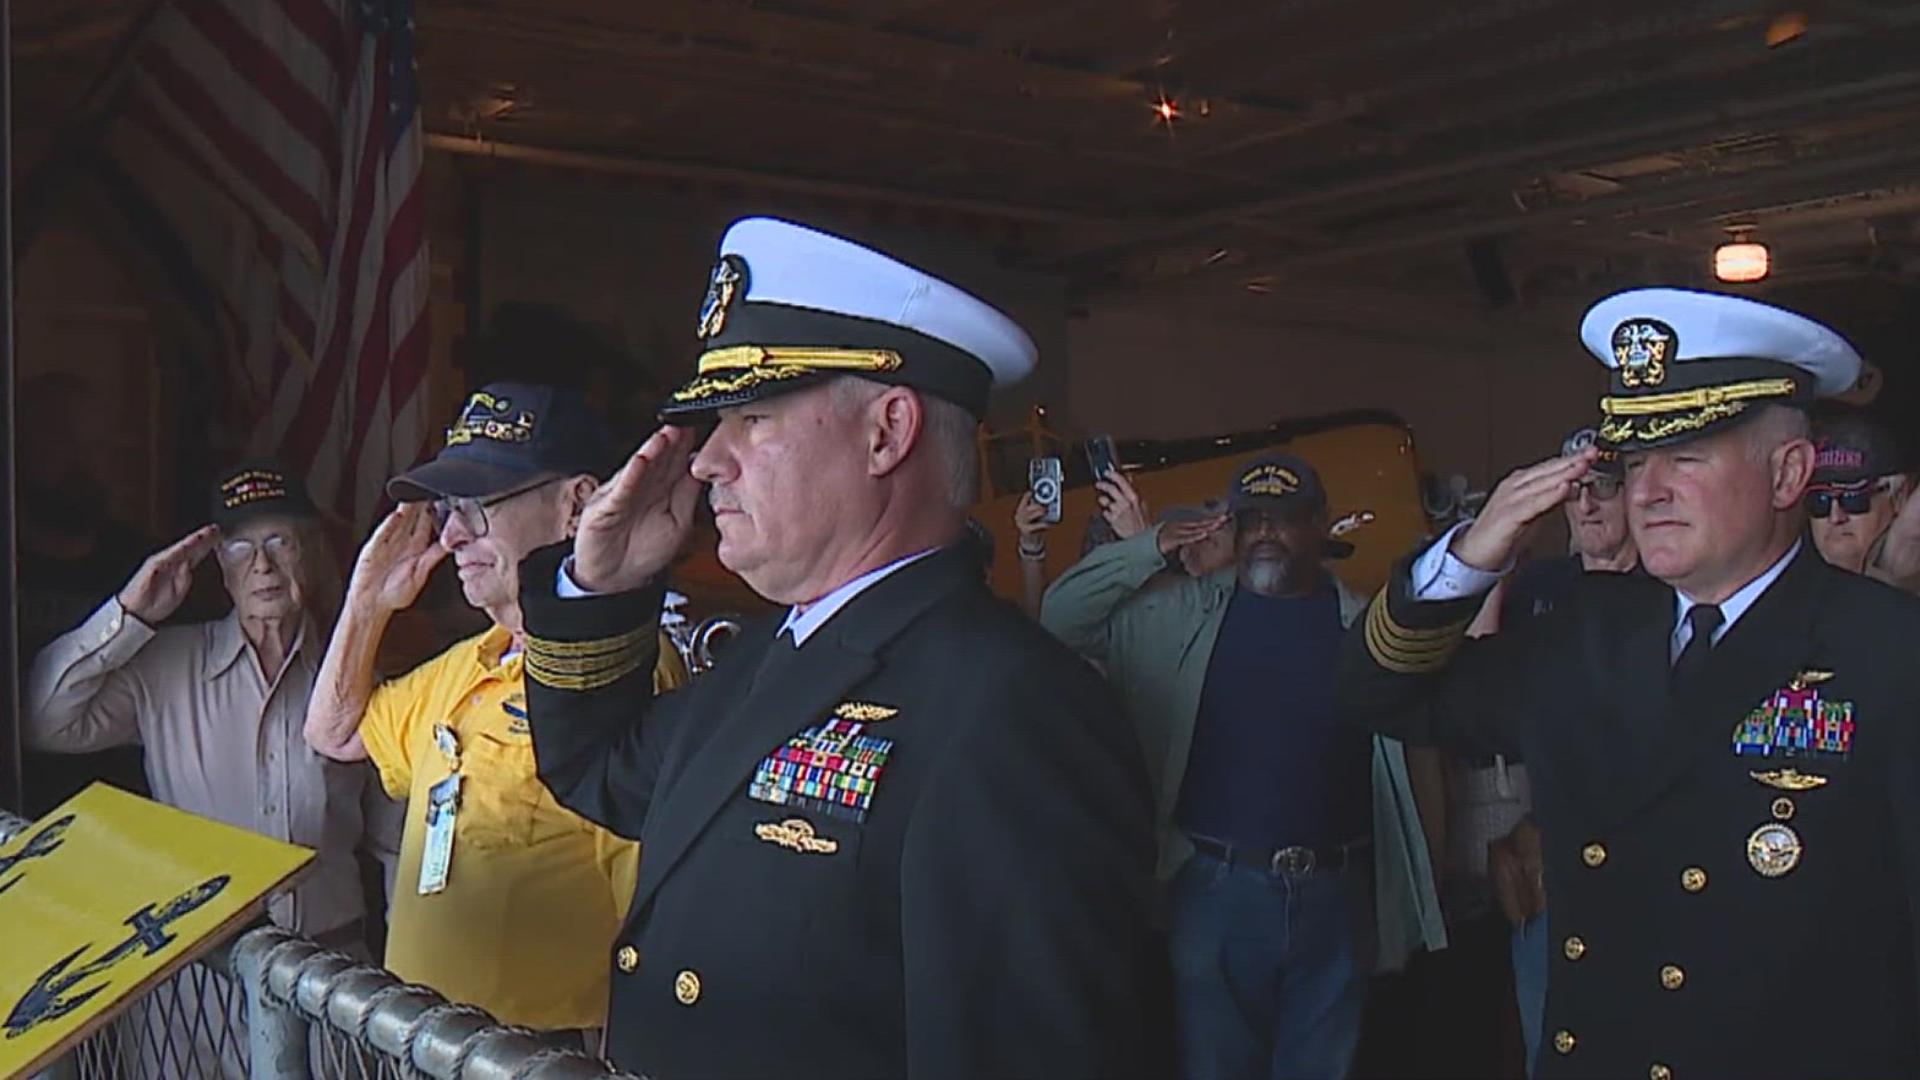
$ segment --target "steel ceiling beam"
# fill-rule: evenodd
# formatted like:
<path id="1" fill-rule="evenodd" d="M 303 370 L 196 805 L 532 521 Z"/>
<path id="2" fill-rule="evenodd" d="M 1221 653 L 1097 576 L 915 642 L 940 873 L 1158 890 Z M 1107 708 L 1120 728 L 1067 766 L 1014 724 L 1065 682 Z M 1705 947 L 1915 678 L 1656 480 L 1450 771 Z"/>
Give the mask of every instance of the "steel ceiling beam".
<path id="1" fill-rule="evenodd" d="M 1189 282 L 1294 271 L 1468 241 L 1503 233 L 1532 232 L 1582 221 L 1629 221 L 1638 229 L 1664 219 L 1699 221 L 1738 210 L 1727 203 L 1751 205 L 1805 199 L 1857 188 L 1862 179 L 1881 173 L 1899 174 L 1920 168 L 1920 139 L 1888 149 L 1882 142 L 1852 153 L 1839 153 L 1780 167 L 1750 170 L 1733 177 L 1715 174 L 1673 183 L 1635 185 L 1614 194 L 1533 211 L 1512 211 L 1426 229 L 1398 230 L 1315 249 L 1258 256 L 1246 262 L 1228 266 L 1202 267 L 1173 279 L 1120 283 L 1116 289 L 1163 286 L 1174 280 Z"/>
<path id="2" fill-rule="evenodd" d="M 1544 141 L 1521 143 L 1496 151 L 1448 157 L 1415 167 L 1389 170 L 1309 190 L 1212 208 L 1163 220 L 1135 232 L 1126 242 L 1068 253 L 1046 260 L 1047 267 L 1081 267 L 1110 263 L 1133 252 L 1206 235 L 1211 231 L 1252 219 L 1296 217 L 1362 199 L 1430 185 L 1462 182 L 1483 174 L 1509 174 L 1522 171 L 1575 171 L 1592 163 L 1661 151 L 1733 126 L 1768 122 L 1780 127 L 1807 119 L 1830 118 L 1835 107 L 1864 98 L 1876 98 L 1881 105 L 1912 105 L 1920 91 L 1920 70 L 1910 69 L 1817 88 L 1668 113 L 1636 123 Z"/>

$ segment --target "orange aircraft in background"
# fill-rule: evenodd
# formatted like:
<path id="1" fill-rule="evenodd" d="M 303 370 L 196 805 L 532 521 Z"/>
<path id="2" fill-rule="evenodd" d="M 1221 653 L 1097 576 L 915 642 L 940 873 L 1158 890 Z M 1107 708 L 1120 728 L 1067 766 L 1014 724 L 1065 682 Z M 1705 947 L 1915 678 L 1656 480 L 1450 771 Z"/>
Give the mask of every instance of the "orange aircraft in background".
<path id="1" fill-rule="evenodd" d="M 1116 440 L 1119 463 L 1152 512 L 1171 506 L 1225 497 L 1231 477 L 1242 462 L 1280 446 L 1313 462 L 1327 488 L 1334 533 L 1356 546 L 1354 555 L 1331 566 L 1354 590 L 1371 594 L 1385 581 L 1392 564 L 1430 533 L 1421 497 L 1420 472 L 1410 431 L 1392 414 L 1368 411 L 1282 422 L 1260 431 L 1186 440 Z M 1029 458 L 1045 454 L 1061 458 L 1065 482 L 1061 522 L 1054 527 L 1046 564 L 1049 581 L 1077 561 L 1087 523 L 1097 510 L 1083 443 L 1065 441 L 1046 428 L 1044 411 L 1036 409 L 1026 427 L 981 437 L 983 497 L 971 513 L 994 536 L 996 557 L 989 581 L 997 594 L 1017 603 L 1021 591 L 1013 512 L 1026 488 Z M 689 617 L 696 622 L 719 613 L 745 618 L 772 609 L 717 561 L 712 526 L 705 523 L 671 574 L 673 586 L 690 597 Z"/>

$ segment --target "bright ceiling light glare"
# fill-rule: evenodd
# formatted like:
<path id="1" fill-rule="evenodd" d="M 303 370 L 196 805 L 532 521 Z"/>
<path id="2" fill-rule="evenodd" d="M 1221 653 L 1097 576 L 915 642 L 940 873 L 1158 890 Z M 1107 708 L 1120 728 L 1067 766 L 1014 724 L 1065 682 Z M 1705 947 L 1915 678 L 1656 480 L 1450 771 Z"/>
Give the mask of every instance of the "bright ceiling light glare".
<path id="1" fill-rule="evenodd" d="M 1182 115 L 1177 102 L 1163 96 L 1156 100 L 1152 106 L 1153 111 L 1158 121 L 1170 125 Z"/>
<path id="2" fill-rule="evenodd" d="M 1749 241 L 1737 241 L 1720 245 L 1714 252 L 1714 273 L 1719 281 L 1731 283 L 1749 283 L 1763 280 L 1770 272 L 1770 252 L 1766 244 Z"/>
<path id="3" fill-rule="evenodd" d="M 1806 35 L 1809 27 L 1809 20 L 1806 13 L 1794 11 L 1780 14 L 1770 21 L 1765 34 L 1765 42 L 1768 48 L 1776 48 L 1797 41 Z"/>

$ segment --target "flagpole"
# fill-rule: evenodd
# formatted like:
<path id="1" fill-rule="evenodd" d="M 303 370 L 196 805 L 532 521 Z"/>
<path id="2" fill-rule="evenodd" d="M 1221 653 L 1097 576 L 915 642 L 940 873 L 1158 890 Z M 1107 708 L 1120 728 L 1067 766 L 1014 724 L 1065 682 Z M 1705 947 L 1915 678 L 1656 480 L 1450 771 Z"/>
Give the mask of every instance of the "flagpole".
<path id="1" fill-rule="evenodd" d="M 16 381 L 13 342 L 13 258 L 0 259 L 0 557 L 4 557 L 0 594 L 0 807 L 24 810 L 21 765 L 18 608 L 15 451 L 16 429 L 15 421 Z M 12 174 L 11 0 L 0 0 L 0 253 L 12 253 Z"/>

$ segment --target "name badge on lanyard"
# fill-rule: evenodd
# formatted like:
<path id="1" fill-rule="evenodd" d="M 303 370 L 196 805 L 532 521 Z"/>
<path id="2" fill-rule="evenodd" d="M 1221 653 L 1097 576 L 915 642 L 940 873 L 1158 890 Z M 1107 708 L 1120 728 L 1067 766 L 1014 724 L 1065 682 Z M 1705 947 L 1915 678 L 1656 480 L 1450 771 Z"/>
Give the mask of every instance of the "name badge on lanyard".
<path id="1" fill-rule="evenodd" d="M 427 831 L 417 891 L 421 895 L 430 895 L 444 890 L 448 881 L 453 847 L 455 819 L 457 815 L 462 780 L 458 741 L 453 731 L 445 724 L 435 724 L 434 743 L 448 763 L 449 775 L 431 786 L 428 793 L 426 816 Z"/>

